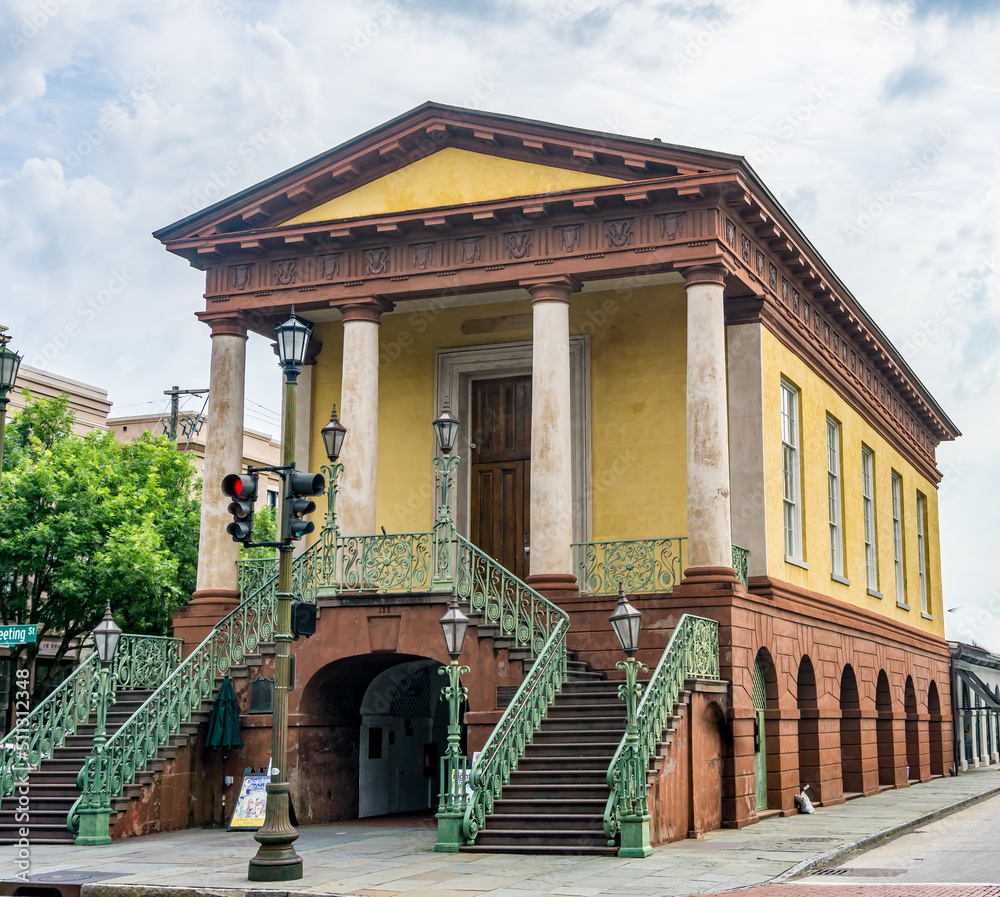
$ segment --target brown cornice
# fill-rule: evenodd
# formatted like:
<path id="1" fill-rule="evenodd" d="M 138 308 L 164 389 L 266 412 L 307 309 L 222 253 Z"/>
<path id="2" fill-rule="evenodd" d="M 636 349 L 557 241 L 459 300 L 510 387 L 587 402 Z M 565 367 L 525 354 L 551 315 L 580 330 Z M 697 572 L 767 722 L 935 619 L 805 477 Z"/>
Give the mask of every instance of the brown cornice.
<path id="1" fill-rule="evenodd" d="M 762 600 L 779 611 L 799 614 L 806 620 L 821 619 L 847 630 L 864 632 L 880 643 L 895 643 L 940 657 L 944 664 L 948 664 L 949 656 L 948 642 L 944 638 L 896 621 L 886 616 L 828 596 L 795 585 L 773 577 L 756 576 L 750 578 L 750 587 L 746 599 L 736 598 L 737 603 L 744 599 L 758 606 Z"/>
<path id="2" fill-rule="evenodd" d="M 759 280 L 763 288 L 782 301 L 791 302 L 793 289 L 819 306 L 826 320 L 819 323 L 839 325 L 854 344 L 855 351 L 865 356 L 875 376 L 885 385 L 894 385 L 899 393 L 897 398 L 910 406 L 924 428 L 939 442 L 956 439 L 960 432 L 885 335 L 755 174 L 748 167 L 741 174 L 747 189 L 726 191 L 727 207 L 723 209 L 729 224 L 725 237 L 738 258 Z M 778 282 L 770 283 L 770 268 L 758 270 L 757 252 L 762 252 L 765 266 L 776 263 Z M 748 259 L 740 242 L 747 239 L 752 247 L 752 257 Z"/>
<path id="3" fill-rule="evenodd" d="M 187 259 L 193 266 L 205 270 L 218 265 L 220 261 L 249 263 L 259 258 L 293 254 L 305 249 L 315 251 L 334 251 L 351 246 L 361 240 L 403 238 L 414 240 L 418 238 L 433 239 L 441 233 L 472 224 L 490 225 L 504 223 L 510 228 L 525 230 L 533 220 L 563 213 L 608 214 L 617 208 L 623 217 L 647 206 L 678 198 L 690 203 L 740 184 L 735 171 L 721 171 L 709 174 L 647 179 L 631 184 L 616 184 L 416 210 L 296 225 L 246 229 L 229 233 L 214 233 L 163 240 L 166 249 Z"/>

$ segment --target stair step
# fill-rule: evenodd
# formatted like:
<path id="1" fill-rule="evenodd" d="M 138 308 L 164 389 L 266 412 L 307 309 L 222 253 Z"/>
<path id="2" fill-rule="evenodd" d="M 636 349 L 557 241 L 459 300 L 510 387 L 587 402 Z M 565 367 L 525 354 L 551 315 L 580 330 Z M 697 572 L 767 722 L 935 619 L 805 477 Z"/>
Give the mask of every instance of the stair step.
<path id="1" fill-rule="evenodd" d="M 539 854 L 562 855 L 600 855 L 617 856 L 618 850 L 617 846 L 607 846 L 606 839 L 601 846 L 590 845 L 586 846 L 554 844 L 502 844 L 478 843 L 462 846 L 459 851 L 466 853 L 501 854 Z M 484 838 L 482 833 L 479 837 Z"/>
<path id="2" fill-rule="evenodd" d="M 578 751 L 568 750 L 568 745 L 559 743 L 549 744 L 534 742 L 526 747 L 526 756 L 537 757 L 543 756 L 548 757 L 559 757 L 569 760 L 582 755 L 582 751 L 586 750 L 589 756 L 605 758 L 605 762 L 609 761 L 619 746 L 620 740 L 612 741 L 588 742 L 582 745 L 577 745 Z"/>
<path id="3" fill-rule="evenodd" d="M 575 771 L 555 770 L 532 772 L 518 770 L 511 773 L 510 786 L 521 785 L 545 785 L 563 780 L 581 784 L 597 785 L 606 783 L 607 769 L 606 768 L 590 771 Z"/>
<path id="4" fill-rule="evenodd" d="M 484 846 L 515 846 L 526 847 L 557 846 L 578 851 L 585 847 L 607 847 L 607 840 L 602 831 L 550 828 L 546 831 L 535 832 L 512 829 L 486 828 L 477 837 L 477 844 Z"/>
<path id="5" fill-rule="evenodd" d="M 550 770 L 577 771 L 586 771 L 602 767 L 606 771 L 612 757 L 613 753 L 605 755 L 583 754 L 572 757 L 560 756 L 526 756 L 518 762 L 518 772 L 541 772 Z"/>
<path id="6" fill-rule="evenodd" d="M 577 814 L 568 814 L 557 811 L 550 813 L 506 813 L 501 810 L 493 813 L 489 818 L 487 832 L 502 831 L 515 831 L 528 836 L 549 834 L 554 827 L 562 831 L 569 831 L 603 838 L 603 813 Z"/>
<path id="7" fill-rule="evenodd" d="M 606 796 L 601 798 L 592 798 L 560 800 L 556 799 L 526 800 L 510 799 L 504 797 L 495 803 L 494 814 L 490 816 L 490 826 L 493 819 L 499 816 L 505 816 L 555 819 L 564 817 L 575 818 L 602 819 L 607 800 Z M 605 786 L 605 792 L 609 791 Z"/>

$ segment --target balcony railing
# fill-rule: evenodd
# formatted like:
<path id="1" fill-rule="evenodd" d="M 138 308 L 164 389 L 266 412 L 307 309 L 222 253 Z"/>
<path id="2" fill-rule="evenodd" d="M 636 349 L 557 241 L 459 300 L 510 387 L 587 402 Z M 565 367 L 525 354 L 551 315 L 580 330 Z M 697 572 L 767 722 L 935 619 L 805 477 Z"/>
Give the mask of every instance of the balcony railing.
<path id="1" fill-rule="evenodd" d="M 686 537 L 657 539 L 624 540 L 578 543 L 573 544 L 580 595 L 610 595 L 618 592 L 619 582 L 627 594 L 669 594 L 683 576 Z M 732 545 L 732 564 L 741 583 L 747 587 L 748 549 Z"/>

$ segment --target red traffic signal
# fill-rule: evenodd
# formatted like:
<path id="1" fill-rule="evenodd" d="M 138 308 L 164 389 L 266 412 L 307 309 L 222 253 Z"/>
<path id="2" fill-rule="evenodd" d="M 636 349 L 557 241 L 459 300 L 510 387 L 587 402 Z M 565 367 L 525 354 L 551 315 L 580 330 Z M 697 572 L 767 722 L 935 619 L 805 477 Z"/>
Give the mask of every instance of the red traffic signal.
<path id="1" fill-rule="evenodd" d="M 233 499 L 228 508 L 228 512 L 234 519 L 227 527 L 227 532 L 233 537 L 233 541 L 244 543 L 252 541 L 254 505 L 257 498 L 258 484 L 256 475 L 229 474 L 223 479 L 222 488 L 224 495 Z"/>

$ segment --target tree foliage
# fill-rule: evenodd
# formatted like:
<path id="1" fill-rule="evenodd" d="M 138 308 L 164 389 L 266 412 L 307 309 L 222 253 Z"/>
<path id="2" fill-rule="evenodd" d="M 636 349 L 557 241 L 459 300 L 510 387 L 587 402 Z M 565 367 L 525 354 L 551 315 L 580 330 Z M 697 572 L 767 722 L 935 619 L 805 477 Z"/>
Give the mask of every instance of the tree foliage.
<path id="1" fill-rule="evenodd" d="M 272 542 L 276 540 L 276 508 L 266 503 L 255 509 L 253 524 L 253 540 L 259 542 Z M 276 555 L 275 549 L 271 547 L 256 546 L 252 547 L 240 546 L 240 559 L 274 559 Z"/>
<path id="2" fill-rule="evenodd" d="M 82 438 L 71 433 L 73 419 L 66 395 L 58 399 L 30 399 L 8 424 L 7 452 L 0 496 L 0 620 L 6 623 L 37 623 L 39 638 L 60 638 L 57 662 L 74 639 L 92 630 L 110 600 L 117 624 L 126 632 L 159 635 L 170 634 L 172 613 L 195 589 L 200 511 L 195 466 L 165 438 L 145 434 L 130 444 L 119 443 L 109 431 L 94 431 Z M 28 663 L 32 659 L 38 644 L 23 646 Z"/>

